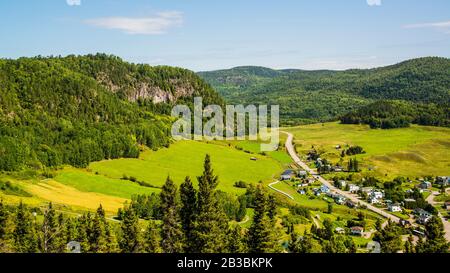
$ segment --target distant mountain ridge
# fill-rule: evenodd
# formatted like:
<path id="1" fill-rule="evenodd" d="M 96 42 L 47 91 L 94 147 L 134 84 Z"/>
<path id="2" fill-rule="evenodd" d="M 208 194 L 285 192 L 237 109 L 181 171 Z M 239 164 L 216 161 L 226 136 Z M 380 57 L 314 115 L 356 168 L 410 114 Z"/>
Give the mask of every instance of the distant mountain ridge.
<path id="1" fill-rule="evenodd" d="M 230 103 L 259 104 L 280 104 L 282 121 L 286 125 L 334 120 L 341 116 L 378 100 L 397 100 L 420 104 L 434 103 L 447 109 L 450 102 L 450 59 L 437 57 L 427 57 L 405 61 L 394 65 L 371 69 L 352 69 L 344 71 L 321 70 L 317 71 L 312 71 L 292 69 L 277 70 L 261 67 L 254 67 L 248 66 L 208 72 L 197 73 L 208 82 Z"/>

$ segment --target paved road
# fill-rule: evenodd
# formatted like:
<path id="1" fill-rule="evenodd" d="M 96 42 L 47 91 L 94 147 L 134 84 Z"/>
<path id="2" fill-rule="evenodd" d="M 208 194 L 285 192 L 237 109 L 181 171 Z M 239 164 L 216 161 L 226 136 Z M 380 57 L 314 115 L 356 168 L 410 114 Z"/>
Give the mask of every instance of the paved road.
<path id="1" fill-rule="evenodd" d="M 388 213 L 387 212 L 359 199 L 356 195 L 343 191 L 335 187 L 331 182 L 326 180 L 322 176 L 318 175 L 316 171 L 312 169 L 298 157 L 293 145 L 293 134 L 286 132 L 281 132 L 287 134 L 288 138 L 287 138 L 285 146 L 289 154 L 295 163 L 308 172 L 315 178 L 324 185 L 328 187 L 332 192 L 337 193 L 356 203 L 366 206 L 368 210 L 370 210 L 386 218 L 390 219 L 395 222 L 399 222 L 400 218 Z"/>
<path id="2" fill-rule="evenodd" d="M 442 215 L 443 214 L 439 213 L 439 217 L 440 217 L 444 225 L 445 236 L 446 240 L 450 242 L 450 222 L 445 219 Z M 427 197 L 426 201 L 432 205 L 435 206 L 440 206 L 444 204 L 442 203 L 436 202 L 434 199 L 434 198 L 441 193 L 438 192 L 433 192 Z"/>

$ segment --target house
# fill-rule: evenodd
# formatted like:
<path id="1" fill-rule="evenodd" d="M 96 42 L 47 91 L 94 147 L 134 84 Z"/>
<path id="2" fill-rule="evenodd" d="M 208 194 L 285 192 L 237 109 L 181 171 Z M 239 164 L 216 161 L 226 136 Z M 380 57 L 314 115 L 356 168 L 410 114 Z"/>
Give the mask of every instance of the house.
<path id="1" fill-rule="evenodd" d="M 343 172 L 344 171 L 343 167 L 339 166 L 336 166 L 332 168 L 332 171 L 337 172 Z"/>
<path id="2" fill-rule="evenodd" d="M 336 233 L 339 234 L 345 234 L 345 229 L 340 227 L 337 227 L 335 230 Z"/>
<path id="3" fill-rule="evenodd" d="M 327 186 L 323 185 L 320 187 L 320 192 L 325 193 L 329 193 L 330 191 L 330 190 Z"/>
<path id="4" fill-rule="evenodd" d="M 418 186 L 419 188 L 424 190 L 429 189 L 432 187 L 432 186 L 431 182 L 425 181 L 421 182 Z"/>
<path id="5" fill-rule="evenodd" d="M 345 202 L 345 206 L 346 205 L 350 208 L 357 208 L 357 204 L 354 202 L 350 200 L 348 200 Z"/>
<path id="6" fill-rule="evenodd" d="M 401 208 L 400 204 L 396 203 L 392 203 L 388 205 L 388 210 L 391 212 L 402 212 L 402 208 Z"/>
<path id="7" fill-rule="evenodd" d="M 432 217 L 432 215 L 428 212 L 420 208 L 416 208 L 413 213 L 416 217 L 418 223 L 421 224 L 426 224 Z"/>
<path id="8" fill-rule="evenodd" d="M 411 226 L 411 222 L 407 220 L 401 219 L 399 223 L 400 223 L 400 225 L 404 227 L 408 227 Z"/>
<path id="9" fill-rule="evenodd" d="M 364 231 L 363 227 L 355 226 L 356 227 L 352 227 L 351 230 L 351 234 L 357 236 L 362 236 Z"/>
<path id="10" fill-rule="evenodd" d="M 450 202 L 446 202 L 444 206 L 446 210 L 450 210 Z"/>
<path id="11" fill-rule="evenodd" d="M 361 191 L 368 194 L 373 191 L 373 188 L 371 187 L 365 187 L 361 189 Z"/>
<path id="12" fill-rule="evenodd" d="M 380 191 L 375 191 L 375 190 L 371 192 L 370 195 L 372 197 L 378 199 L 382 199 L 383 197 L 383 193 Z"/>
<path id="13" fill-rule="evenodd" d="M 346 198 L 340 195 L 339 195 L 334 198 L 334 199 L 336 203 L 341 205 L 345 203 L 346 199 Z"/>
<path id="14" fill-rule="evenodd" d="M 359 191 L 360 189 L 360 187 L 354 184 L 349 184 L 349 190 L 351 193 L 355 193 Z"/>
<path id="15" fill-rule="evenodd" d="M 372 197 L 371 196 L 368 200 L 369 203 L 372 204 L 376 204 L 380 203 L 380 200 L 376 198 Z"/>
<path id="16" fill-rule="evenodd" d="M 437 177 L 436 181 L 436 185 L 437 184 L 444 187 L 448 186 L 450 183 L 450 175 L 449 177 L 443 176 L 439 176 L 441 177 Z"/>
<path id="17" fill-rule="evenodd" d="M 299 171 L 298 174 L 299 178 L 300 177 L 306 178 L 308 174 L 307 171 Z"/>
<path id="18" fill-rule="evenodd" d="M 294 171 L 292 170 L 287 170 L 283 172 L 280 179 L 281 181 L 290 180 L 294 177 Z"/>
<path id="19" fill-rule="evenodd" d="M 306 191 L 302 189 L 298 190 L 298 193 L 302 195 L 305 195 L 306 193 Z"/>
<path id="20" fill-rule="evenodd" d="M 419 224 L 423 224 L 424 225 L 430 221 L 432 217 L 432 215 L 430 214 L 426 215 L 423 215 L 418 217 L 417 221 Z"/>
<path id="21" fill-rule="evenodd" d="M 315 178 L 309 177 L 311 178 L 307 178 L 307 183 L 311 184 L 315 182 L 317 180 Z"/>
<path id="22" fill-rule="evenodd" d="M 335 148 L 336 149 L 338 150 L 341 149 L 341 145 L 336 145 Z"/>
<path id="23" fill-rule="evenodd" d="M 257 158 L 255 157 L 251 157 L 250 160 L 253 161 L 257 161 Z"/>
<path id="24" fill-rule="evenodd" d="M 415 210 L 414 208 L 413 214 L 417 216 L 429 215 L 430 213 L 420 208 L 416 208 Z"/>

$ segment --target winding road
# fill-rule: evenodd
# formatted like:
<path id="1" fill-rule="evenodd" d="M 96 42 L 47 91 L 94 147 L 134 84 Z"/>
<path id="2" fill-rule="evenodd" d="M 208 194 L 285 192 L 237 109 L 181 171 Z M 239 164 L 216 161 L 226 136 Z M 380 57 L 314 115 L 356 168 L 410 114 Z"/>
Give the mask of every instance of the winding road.
<path id="1" fill-rule="evenodd" d="M 311 174 L 315 178 L 324 185 L 328 187 L 331 191 L 331 192 L 339 194 L 356 203 L 362 205 L 366 206 L 368 210 L 370 210 L 386 218 L 390 219 L 395 222 L 400 222 L 400 218 L 388 213 L 387 212 L 368 203 L 359 199 L 356 195 L 343 191 L 337 188 L 329 181 L 328 181 L 321 176 L 314 170 L 312 169 L 298 157 L 293 145 L 293 137 L 292 133 L 281 131 L 288 136 L 286 141 L 285 146 L 290 156 L 297 165 Z M 285 195 L 287 193 L 282 193 Z"/>
<path id="2" fill-rule="evenodd" d="M 446 240 L 450 242 L 450 222 L 446 220 L 440 212 L 439 213 L 439 217 L 440 217 L 442 221 L 444 226 L 445 236 Z M 437 192 L 433 192 L 427 197 L 426 201 L 432 205 L 435 206 L 442 206 L 443 204 L 443 202 L 437 202 L 433 199 L 441 193 Z"/>

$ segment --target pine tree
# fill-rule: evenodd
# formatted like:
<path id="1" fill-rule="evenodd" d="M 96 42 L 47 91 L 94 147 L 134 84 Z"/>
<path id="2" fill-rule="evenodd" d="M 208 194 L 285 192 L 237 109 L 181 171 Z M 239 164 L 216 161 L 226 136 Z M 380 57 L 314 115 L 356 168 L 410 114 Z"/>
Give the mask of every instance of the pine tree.
<path id="1" fill-rule="evenodd" d="M 194 228 L 197 206 L 197 192 L 194 187 L 189 177 L 186 177 L 184 182 L 180 185 L 180 196 L 181 202 L 180 215 L 182 227 L 184 234 L 185 244 L 184 251 L 189 253 L 193 251 L 195 247 L 194 240 L 192 233 Z"/>
<path id="2" fill-rule="evenodd" d="M 246 253 L 247 249 L 245 242 L 245 241 L 242 228 L 238 225 L 234 228 L 229 228 L 229 233 L 227 237 L 229 238 L 228 245 L 228 252 L 231 253 Z"/>
<path id="3" fill-rule="evenodd" d="M 270 220 L 273 221 L 275 220 L 276 212 L 277 209 L 275 197 L 273 195 L 269 195 L 268 202 L 268 208 L 267 206 L 268 211 L 268 215 Z"/>
<path id="4" fill-rule="evenodd" d="M 102 211 L 101 206 L 94 216 L 92 222 L 91 232 L 90 235 L 89 240 L 91 251 L 95 253 L 103 253 L 108 252 L 108 248 L 107 239 L 105 231 L 105 224 L 104 213 L 102 217 Z M 99 212 L 100 209 L 100 214 Z"/>
<path id="5" fill-rule="evenodd" d="M 38 248 L 38 243 L 34 221 L 31 216 L 29 211 L 21 201 L 16 210 L 14 221 L 15 227 L 13 231 L 14 245 L 16 251 L 20 253 L 33 253 L 37 252 Z"/>
<path id="6" fill-rule="evenodd" d="M 148 253 L 161 253 L 162 251 L 160 244 L 160 237 L 156 224 L 151 221 L 150 221 L 146 231 L 144 235 L 144 251 Z"/>
<path id="7" fill-rule="evenodd" d="M 138 218 L 136 213 L 130 205 L 123 210 L 123 219 L 121 225 L 121 236 L 119 241 L 119 245 L 121 252 L 126 253 L 136 253 L 140 251 L 141 245 L 141 236 Z"/>
<path id="8" fill-rule="evenodd" d="M 60 248 L 60 241 L 61 237 L 59 223 L 54 209 L 52 203 L 49 203 L 48 207 L 44 213 L 44 218 L 41 229 L 42 235 L 40 240 L 41 244 L 41 248 L 43 253 L 48 253 L 57 252 Z"/>
<path id="9" fill-rule="evenodd" d="M 0 200 L 0 241 L 4 239 L 4 238 L 7 233 L 7 226 L 9 214 L 7 209 L 6 208 L 3 203 L 3 200 Z"/>
<path id="10" fill-rule="evenodd" d="M 181 229 L 181 225 L 178 218 L 177 189 L 173 181 L 168 176 L 160 194 L 162 218 L 161 236 L 162 240 L 161 245 L 163 252 L 168 253 L 179 253 L 183 250 L 183 246 L 182 242 L 183 234 Z"/>
<path id="11" fill-rule="evenodd" d="M 197 210 L 197 217 L 194 225 L 193 236 L 193 241 L 195 244 L 193 251 L 197 253 L 221 253 L 226 251 L 226 231 L 228 227 L 227 215 L 220 209 L 216 199 L 215 198 L 215 189 L 218 184 L 218 177 L 214 175 L 211 165 L 210 156 L 206 154 L 204 165 L 204 170 L 202 175 L 198 177 L 199 188 L 197 196 L 198 207 Z"/>
<path id="12" fill-rule="evenodd" d="M 275 252 L 276 243 L 273 239 L 273 223 L 268 216 L 268 199 L 261 186 L 258 186 L 256 192 L 254 213 L 253 222 L 249 230 L 248 241 L 248 245 L 250 253 L 270 253 Z"/>

